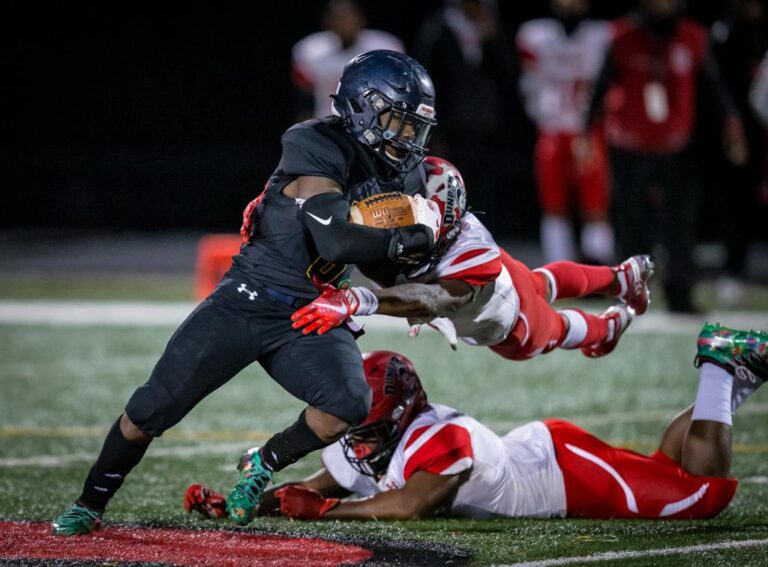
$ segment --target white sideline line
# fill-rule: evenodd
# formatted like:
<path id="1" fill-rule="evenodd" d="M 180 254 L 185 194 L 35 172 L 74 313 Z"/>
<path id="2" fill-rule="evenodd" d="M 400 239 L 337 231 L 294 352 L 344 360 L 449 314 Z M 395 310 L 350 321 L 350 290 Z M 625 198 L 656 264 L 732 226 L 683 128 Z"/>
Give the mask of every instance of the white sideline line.
<path id="1" fill-rule="evenodd" d="M 120 325 L 133 326 L 175 326 L 182 322 L 196 306 L 194 302 L 119 302 L 97 301 L 29 301 L 1 300 L 0 305 L 0 323 L 21 324 L 34 324 L 56 326 L 98 325 L 111 326 Z M 664 312 L 651 312 L 635 320 L 629 332 L 644 333 L 662 332 L 676 334 L 696 334 L 706 320 L 720 321 L 731 327 L 764 329 L 768 328 L 768 311 L 720 311 L 710 313 L 706 316 L 674 315 Z M 369 330 L 400 330 L 407 333 L 408 326 L 404 319 L 374 315 L 369 317 L 359 317 L 355 320 Z"/>
<path id="2" fill-rule="evenodd" d="M 175 446 L 150 448 L 144 458 L 159 458 L 173 456 L 193 456 L 201 454 L 211 455 L 218 454 L 232 454 L 234 458 L 249 447 L 249 440 L 245 440 L 241 442 L 223 443 L 219 442 L 198 444 L 191 446 Z M 0 467 L 21 467 L 25 466 L 58 467 L 84 461 L 92 463 L 98 456 L 98 452 L 75 452 L 64 455 L 45 455 L 22 458 L 10 458 L 0 459 Z"/>
<path id="3" fill-rule="evenodd" d="M 55 326 L 64 325 L 106 325 L 145 325 L 150 326 L 161 325 L 177 325 L 196 307 L 194 303 L 181 302 L 177 303 L 165 302 L 107 302 L 85 301 L 0 301 L 0 322 L 18 324 L 38 324 Z"/>
<path id="4" fill-rule="evenodd" d="M 47 368 L 64 369 L 71 371 L 79 371 L 84 368 L 95 369 L 102 365 L 108 365 L 113 368 L 117 367 L 144 368 L 152 369 L 159 357 L 159 352 L 157 355 L 147 356 L 142 355 L 130 356 L 98 356 L 86 358 L 62 358 L 51 360 L 0 361 L 0 371 L 9 374 L 18 374 L 33 369 Z"/>
<path id="5" fill-rule="evenodd" d="M 567 565 L 577 563 L 591 563 L 615 560 L 632 559 L 647 557 L 656 557 L 683 554 L 696 553 L 718 550 L 760 546 L 768 545 L 768 539 L 752 539 L 748 540 L 727 541 L 709 544 L 703 544 L 679 547 L 653 549 L 640 551 L 603 552 L 590 555 L 566 557 L 561 558 L 501 565 L 495 567 L 545 567 Z"/>
<path id="6" fill-rule="evenodd" d="M 768 476 L 754 476 L 752 477 L 747 477 L 739 479 L 739 483 L 760 484 L 768 484 Z"/>

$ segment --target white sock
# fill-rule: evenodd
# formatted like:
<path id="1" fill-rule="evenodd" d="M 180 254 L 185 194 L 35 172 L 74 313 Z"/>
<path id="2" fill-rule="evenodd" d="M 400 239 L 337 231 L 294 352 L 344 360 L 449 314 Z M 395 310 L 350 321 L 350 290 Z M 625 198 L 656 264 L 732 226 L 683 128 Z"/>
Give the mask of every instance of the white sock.
<path id="1" fill-rule="evenodd" d="M 582 228 L 581 233 L 581 247 L 583 252 L 586 257 L 607 264 L 611 264 L 614 260 L 614 236 L 612 228 L 607 222 L 603 221 L 586 223 Z"/>
<path id="2" fill-rule="evenodd" d="M 558 290 L 557 283 L 551 271 L 547 269 L 543 268 L 537 268 L 532 271 L 540 273 L 546 278 L 549 283 L 550 288 L 550 292 L 547 298 L 547 303 L 552 304 L 557 300 Z"/>
<path id="3" fill-rule="evenodd" d="M 568 220 L 562 217 L 553 215 L 546 215 L 541 219 L 540 232 L 541 242 L 546 263 L 562 260 L 575 260 L 574 242 L 571 224 Z"/>
<path id="4" fill-rule="evenodd" d="M 588 329 L 586 319 L 577 311 L 568 309 L 558 311 L 558 313 L 566 317 L 569 323 L 569 329 L 563 341 L 558 348 L 567 349 L 572 349 L 579 348 L 586 337 Z"/>
<path id="5" fill-rule="evenodd" d="M 732 425 L 732 412 L 731 401 L 733 382 L 733 377 L 724 369 L 714 364 L 705 362 L 701 365 L 700 379 L 692 416 L 692 420 L 707 420 Z"/>

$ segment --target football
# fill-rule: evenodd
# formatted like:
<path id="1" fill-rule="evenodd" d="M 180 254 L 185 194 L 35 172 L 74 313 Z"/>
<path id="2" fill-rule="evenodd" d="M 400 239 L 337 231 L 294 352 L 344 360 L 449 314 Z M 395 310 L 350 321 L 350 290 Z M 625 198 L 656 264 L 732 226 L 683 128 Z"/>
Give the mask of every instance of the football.
<path id="1" fill-rule="evenodd" d="M 371 196 L 361 201 L 352 203 L 350 210 L 350 222 L 377 228 L 393 228 L 411 225 L 417 222 L 412 198 L 401 192 L 392 192 Z"/>

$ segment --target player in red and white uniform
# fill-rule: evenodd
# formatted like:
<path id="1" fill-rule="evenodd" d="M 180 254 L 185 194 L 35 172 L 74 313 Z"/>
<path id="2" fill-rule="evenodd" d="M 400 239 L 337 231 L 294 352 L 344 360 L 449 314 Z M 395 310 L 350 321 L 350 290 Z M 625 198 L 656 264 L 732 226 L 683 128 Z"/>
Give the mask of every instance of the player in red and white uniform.
<path id="1" fill-rule="evenodd" d="M 731 457 L 732 414 L 768 377 L 768 332 L 736 331 L 707 323 L 699 336 L 697 364 L 702 369 L 695 404 L 677 416 L 665 430 L 658 450 L 649 456 L 610 446 L 572 423 L 557 419 L 529 422 L 500 437 L 476 420 L 449 407 L 429 403 L 411 361 L 399 354 L 381 351 L 364 355 L 365 376 L 372 390 L 372 406 L 368 418 L 322 452 L 323 469 L 303 482 L 275 487 L 266 492 L 259 510 L 261 514 L 278 512 L 290 517 L 304 519 L 419 519 L 443 512 L 470 518 L 507 517 L 665 518 L 685 519 L 714 517 L 728 505 L 737 487 L 737 480 L 728 477 Z M 208 487 L 193 485 L 187 493 L 186 506 L 214 518 L 221 501 Z M 352 493 L 363 499 L 341 500 Z"/>
<path id="2" fill-rule="evenodd" d="M 613 260 L 613 233 L 608 220 L 608 172 L 605 143 L 599 128 L 585 133 L 583 125 L 592 83 L 599 72 L 612 32 L 611 24 L 605 21 L 586 19 L 590 0 L 550 0 L 553 17 L 536 19 L 523 23 L 517 32 L 516 41 L 523 65 L 520 85 L 528 115 L 537 124 L 538 138 L 535 150 L 535 167 L 542 217 L 540 228 L 543 251 L 546 261 L 573 260 L 576 256 L 570 210 L 573 189 L 582 219 L 581 242 L 582 256 L 607 264 Z"/>
<path id="3" fill-rule="evenodd" d="M 653 266 L 648 256 L 636 256 L 616 267 L 583 265 L 565 261 L 551 263 L 533 271 L 498 247 L 489 232 L 473 214 L 466 212 L 466 192 L 462 178 L 456 167 L 441 158 L 429 157 L 424 161 L 427 172 L 427 197 L 437 203 L 443 217 L 440 235 L 444 242 L 435 258 L 398 277 L 395 282 L 384 282 L 374 277 L 384 288 L 374 290 L 358 287 L 342 290 L 329 289 L 317 299 L 293 314 L 294 328 L 303 328 L 307 334 L 316 330 L 321 334 L 346 320 L 351 314 L 364 315 L 375 313 L 408 318 L 414 325 L 411 334 L 417 334 L 419 324 L 427 323 L 441 331 L 455 348 L 458 338 L 471 345 L 487 346 L 507 359 L 524 360 L 557 348 L 576 349 L 591 357 L 602 356 L 612 351 L 634 316 L 645 312 L 649 302 L 647 285 Z M 559 299 L 581 297 L 591 294 L 603 294 L 617 297 L 620 301 L 600 315 L 589 314 L 579 309 L 554 310 L 550 304 Z"/>
<path id="4" fill-rule="evenodd" d="M 306 101 L 307 110 L 305 118 L 321 118 L 331 114 L 331 102 L 330 95 L 335 92 L 344 66 L 353 58 L 359 54 L 374 50 L 383 49 L 405 53 L 403 42 L 393 34 L 380 30 L 366 28 L 366 19 L 359 3 L 354 0 L 329 0 L 323 12 L 323 25 L 325 30 L 310 34 L 299 41 L 292 47 L 292 81 L 294 86 Z"/>

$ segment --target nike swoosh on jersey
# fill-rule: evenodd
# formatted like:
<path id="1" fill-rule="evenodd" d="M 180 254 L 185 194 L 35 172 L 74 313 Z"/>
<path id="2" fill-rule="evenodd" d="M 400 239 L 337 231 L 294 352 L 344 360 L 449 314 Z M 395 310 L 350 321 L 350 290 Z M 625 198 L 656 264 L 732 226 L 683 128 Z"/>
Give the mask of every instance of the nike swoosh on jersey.
<path id="1" fill-rule="evenodd" d="M 323 219 L 309 212 L 307 212 L 307 214 L 323 225 L 329 225 L 332 221 L 332 217 L 328 217 L 327 219 Z"/>
<path id="2" fill-rule="evenodd" d="M 696 492 L 676 502 L 665 505 L 658 517 L 667 517 L 678 513 L 691 507 L 703 498 L 709 487 L 709 483 L 704 483 Z"/>
<path id="3" fill-rule="evenodd" d="M 338 313 L 343 314 L 347 314 L 348 312 L 346 308 L 339 306 L 329 304 L 321 303 L 314 303 L 317 307 L 329 309 Z"/>

